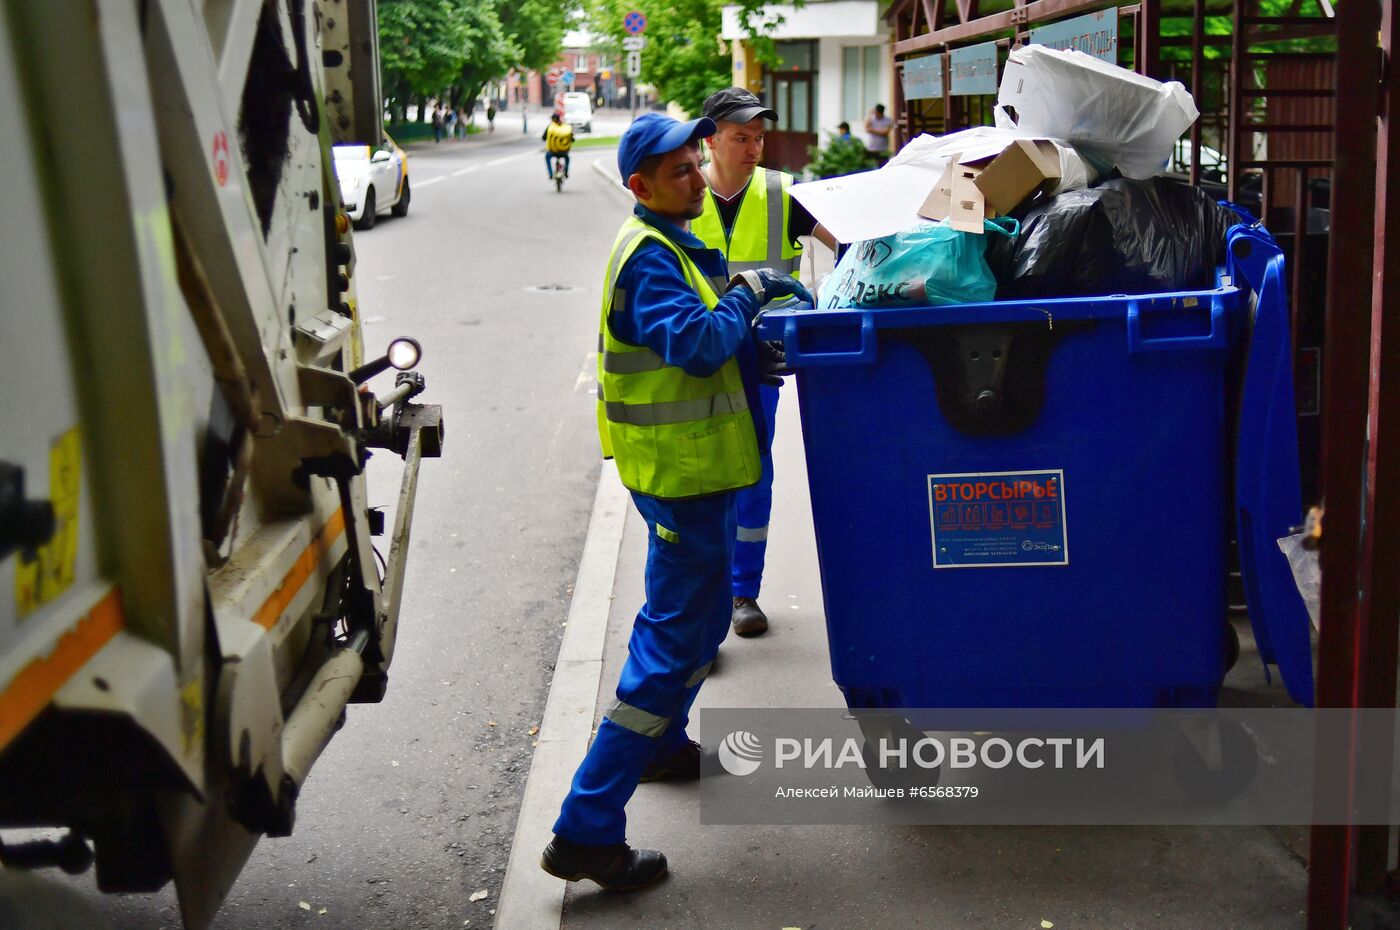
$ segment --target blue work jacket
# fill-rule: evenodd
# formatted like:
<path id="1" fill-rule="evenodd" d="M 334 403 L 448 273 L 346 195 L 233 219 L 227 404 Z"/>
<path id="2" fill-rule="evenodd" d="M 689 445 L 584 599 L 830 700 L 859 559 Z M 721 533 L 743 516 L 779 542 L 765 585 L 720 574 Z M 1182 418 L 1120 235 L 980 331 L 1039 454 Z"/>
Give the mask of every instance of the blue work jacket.
<path id="1" fill-rule="evenodd" d="M 750 322 L 759 309 L 756 296 L 746 287 L 736 287 L 723 294 L 712 311 L 689 284 L 675 255 L 660 243 L 648 241 L 639 246 L 618 275 L 617 285 L 625 295 L 622 307 L 615 304 L 607 322 L 614 338 L 653 350 L 667 362 L 698 378 L 715 374 L 732 355 L 737 360 L 761 452 L 768 453 L 770 432 L 758 394 L 759 376 L 758 359 Z M 708 278 L 724 280 L 729 277 L 724 252 L 707 247 L 701 240 L 638 203 L 633 212 L 683 251 Z"/>

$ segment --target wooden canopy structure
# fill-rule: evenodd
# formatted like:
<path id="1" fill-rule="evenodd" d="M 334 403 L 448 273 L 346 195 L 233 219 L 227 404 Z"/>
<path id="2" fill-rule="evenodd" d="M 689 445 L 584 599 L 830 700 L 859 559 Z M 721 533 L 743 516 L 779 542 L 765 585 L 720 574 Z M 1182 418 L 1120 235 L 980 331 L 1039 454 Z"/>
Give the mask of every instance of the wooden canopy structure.
<path id="1" fill-rule="evenodd" d="M 1289 254 L 1300 413 L 1313 415 L 1315 482 L 1304 490 L 1321 515 L 1322 617 L 1318 648 L 1318 706 L 1336 708 L 1395 707 L 1400 619 L 1400 216 L 1400 144 L 1393 144 L 1400 106 L 1390 75 L 1400 29 L 1391 0 L 1253 0 L 1148 0 L 1120 4 L 1098 0 L 893 0 L 885 16 L 892 27 L 896 145 L 922 132 L 940 133 L 991 122 L 995 98 L 957 66 L 975 46 L 982 61 L 995 47 L 996 75 L 1012 47 L 1038 40 L 1050 44 L 1095 43 L 1085 50 L 1155 78 L 1181 80 L 1203 112 L 1174 161 L 1191 183 L 1217 184 L 1219 193 L 1258 212 Z M 1387 827 L 1314 826 L 1309 851 L 1308 927 L 1312 930 L 1346 930 L 1360 894 L 1397 889 L 1396 852 Z M 1353 785 L 1363 778 L 1392 777 L 1391 746 L 1361 745 L 1354 733 L 1319 733 L 1319 743 L 1337 750 L 1324 764 L 1343 767 Z"/>

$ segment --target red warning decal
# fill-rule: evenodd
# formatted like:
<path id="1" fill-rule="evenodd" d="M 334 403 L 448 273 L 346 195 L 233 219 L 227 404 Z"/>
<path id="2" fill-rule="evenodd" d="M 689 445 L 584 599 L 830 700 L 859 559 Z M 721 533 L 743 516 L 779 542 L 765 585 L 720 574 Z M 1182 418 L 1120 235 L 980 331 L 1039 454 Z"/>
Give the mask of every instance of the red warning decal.
<path id="1" fill-rule="evenodd" d="M 214 175 L 219 186 L 225 186 L 229 177 L 229 151 L 228 140 L 225 132 L 221 130 L 216 133 L 213 139 L 212 154 Z"/>

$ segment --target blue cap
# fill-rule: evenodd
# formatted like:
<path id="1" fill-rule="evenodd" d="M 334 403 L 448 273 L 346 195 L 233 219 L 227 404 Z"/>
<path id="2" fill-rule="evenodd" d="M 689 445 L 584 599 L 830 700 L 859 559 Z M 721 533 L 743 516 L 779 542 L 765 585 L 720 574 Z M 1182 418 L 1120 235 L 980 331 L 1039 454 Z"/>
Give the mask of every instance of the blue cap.
<path id="1" fill-rule="evenodd" d="M 683 123 L 658 112 L 648 112 L 637 118 L 622 136 L 618 149 L 618 167 L 624 183 L 637 171 L 643 159 L 651 155 L 670 152 L 698 139 L 714 135 L 716 128 L 715 122 L 707 117 Z"/>

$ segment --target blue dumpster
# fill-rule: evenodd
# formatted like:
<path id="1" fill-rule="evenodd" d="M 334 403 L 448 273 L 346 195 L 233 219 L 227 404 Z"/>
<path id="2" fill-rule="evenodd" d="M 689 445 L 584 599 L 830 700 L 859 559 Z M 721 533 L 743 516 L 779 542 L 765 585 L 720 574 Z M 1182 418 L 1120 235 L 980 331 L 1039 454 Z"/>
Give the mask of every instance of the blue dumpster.
<path id="1" fill-rule="evenodd" d="M 1281 254 L 1267 231 L 1239 225 L 1228 234 L 1228 262 L 1209 291 L 905 308 L 770 311 L 759 324 L 762 338 L 781 339 L 796 375 L 834 678 L 852 708 L 985 707 L 1214 707 L 1225 670 L 1227 548 L 1232 533 L 1238 540 L 1252 623 L 1265 661 L 1277 663 L 1293 700 L 1312 705 L 1310 621 L 1276 540 L 1301 521 L 1288 317 Z"/>

